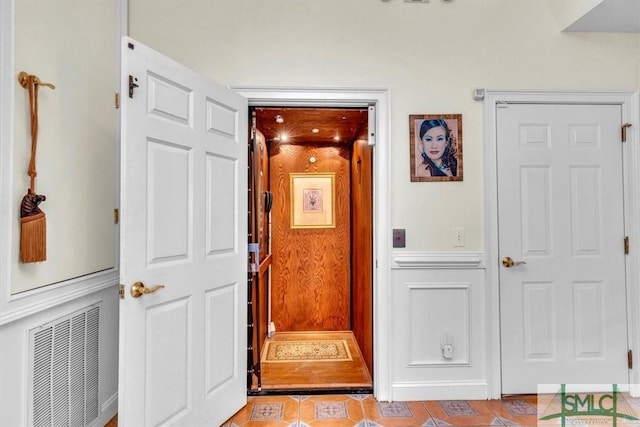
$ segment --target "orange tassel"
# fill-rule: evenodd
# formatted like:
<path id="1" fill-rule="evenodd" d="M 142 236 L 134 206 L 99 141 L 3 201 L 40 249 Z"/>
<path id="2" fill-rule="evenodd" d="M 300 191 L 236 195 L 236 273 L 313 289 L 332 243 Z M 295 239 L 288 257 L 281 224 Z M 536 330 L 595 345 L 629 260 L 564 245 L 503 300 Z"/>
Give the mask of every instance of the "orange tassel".
<path id="1" fill-rule="evenodd" d="M 46 261 L 46 218 L 43 211 L 37 214 L 21 218 L 21 230 L 20 253 L 21 261 L 25 263 Z"/>

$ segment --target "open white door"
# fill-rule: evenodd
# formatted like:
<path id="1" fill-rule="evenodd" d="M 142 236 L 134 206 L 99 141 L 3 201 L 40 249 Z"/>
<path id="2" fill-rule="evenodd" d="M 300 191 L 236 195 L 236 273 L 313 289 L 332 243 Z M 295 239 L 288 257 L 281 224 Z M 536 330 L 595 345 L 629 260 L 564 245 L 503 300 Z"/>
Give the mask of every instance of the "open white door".
<path id="1" fill-rule="evenodd" d="M 125 38 L 122 46 L 121 225 L 120 267 L 124 296 L 120 303 L 119 424 L 127 426 L 186 425 L 219 425 L 246 404 L 246 335 L 247 135 L 248 111 L 246 99 L 166 57 L 131 39 Z M 132 285 L 141 281 L 149 292 L 157 285 L 165 286 L 136 298 L 132 296 Z"/>

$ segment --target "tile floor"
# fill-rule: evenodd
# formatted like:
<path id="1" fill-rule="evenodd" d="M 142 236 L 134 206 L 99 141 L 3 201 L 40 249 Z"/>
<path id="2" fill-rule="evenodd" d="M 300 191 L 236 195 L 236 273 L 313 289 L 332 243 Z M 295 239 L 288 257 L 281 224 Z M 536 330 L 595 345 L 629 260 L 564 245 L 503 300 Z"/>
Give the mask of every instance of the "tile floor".
<path id="1" fill-rule="evenodd" d="M 259 426 L 266 427 L 276 426 L 291 427 L 380 427 L 445 426 L 539 426 L 537 419 L 537 400 L 535 396 L 527 396 L 487 401 L 464 401 L 377 402 L 370 394 L 352 394 L 348 395 L 275 395 L 249 397 L 247 406 L 225 423 L 223 427 Z M 626 394 L 625 399 L 635 416 L 640 419 L 640 398 L 630 398 Z M 617 425 L 621 427 L 640 427 L 640 421 L 618 420 Z M 572 426 L 585 426 L 597 424 L 582 423 L 566 423 Z M 560 419 L 556 419 L 544 425 L 561 425 Z M 600 422 L 599 426 L 614 425 Z"/>

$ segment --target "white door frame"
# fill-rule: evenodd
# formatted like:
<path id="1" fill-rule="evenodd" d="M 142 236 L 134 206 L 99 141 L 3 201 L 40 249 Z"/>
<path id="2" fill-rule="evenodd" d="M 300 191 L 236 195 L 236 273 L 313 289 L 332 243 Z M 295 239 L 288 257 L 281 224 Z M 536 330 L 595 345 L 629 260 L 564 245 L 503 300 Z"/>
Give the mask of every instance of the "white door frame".
<path id="1" fill-rule="evenodd" d="M 486 280 L 488 292 L 486 309 L 488 342 L 487 347 L 489 398 L 496 399 L 501 397 L 501 352 L 499 310 L 499 277 L 497 179 L 497 141 L 495 104 L 500 102 L 523 103 L 606 104 L 621 105 L 623 123 L 632 123 L 631 127 L 627 129 L 627 142 L 623 143 L 624 165 L 625 231 L 631 242 L 631 251 L 627 257 L 626 274 L 627 283 L 628 333 L 629 345 L 635 356 L 634 368 L 630 373 L 630 382 L 636 385 L 631 389 L 632 395 L 640 396 L 640 370 L 638 366 L 640 357 L 640 104 L 640 96 L 639 92 L 619 91 L 529 91 L 506 90 L 486 90 L 484 102 L 485 154 L 485 248 L 487 257 L 486 270 Z"/>
<path id="2" fill-rule="evenodd" d="M 373 282 L 373 307 L 374 395 L 380 401 L 389 400 L 391 396 L 390 381 L 390 347 L 389 343 L 390 299 L 389 286 L 391 282 L 390 257 L 391 235 L 390 214 L 390 114 L 389 93 L 388 89 L 331 89 L 232 86 L 230 88 L 247 98 L 250 106 L 351 107 L 366 107 L 374 104 L 376 108 L 375 150 L 373 150 L 374 166 L 373 200 L 374 204 L 373 231 L 374 246 L 372 263 L 374 267 Z"/>

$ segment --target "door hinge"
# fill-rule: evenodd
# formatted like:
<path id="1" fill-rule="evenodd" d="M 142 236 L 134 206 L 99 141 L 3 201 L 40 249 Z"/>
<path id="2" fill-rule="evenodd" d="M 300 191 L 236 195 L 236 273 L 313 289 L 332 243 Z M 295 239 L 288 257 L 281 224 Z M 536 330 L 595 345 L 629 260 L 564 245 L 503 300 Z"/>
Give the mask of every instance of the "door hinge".
<path id="1" fill-rule="evenodd" d="M 115 108 L 118 109 L 120 108 L 120 94 L 121 93 L 117 92 L 115 94 L 115 100 L 114 98 L 115 104 Z"/>
<path id="2" fill-rule="evenodd" d="M 508 103 L 505 101 L 497 101 L 495 105 L 496 105 L 496 108 L 506 108 L 508 107 Z"/>
<path id="3" fill-rule="evenodd" d="M 121 299 L 125 299 L 125 285 L 121 284 L 119 286 L 119 298 Z"/>
<path id="4" fill-rule="evenodd" d="M 119 209 L 117 208 L 115 209 L 114 210 L 114 224 L 118 224 L 119 222 Z"/>
<path id="5" fill-rule="evenodd" d="M 628 255 L 629 253 L 629 237 L 627 236 L 625 236 L 624 241 L 624 253 Z"/>
<path id="6" fill-rule="evenodd" d="M 628 356 L 627 354 L 628 364 L 628 369 L 633 369 L 633 359 L 632 350 L 628 350 Z"/>
<path id="7" fill-rule="evenodd" d="M 622 142 L 626 142 L 627 138 L 627 128 L 631 127 L 633 125 L 630 123 L 626 123 L 622 125 L 621 130 L 621 138 Z"/>
<path id="8" fill-rule="evenodd" d="M 135 88 L 139 87 L 140 86 L 136 83 L 138 80 L 137 78 L 132 76 L 133 75 L 129 75 L 129 97 L 132 98 L 133 98 L 133 93 Z"/>

